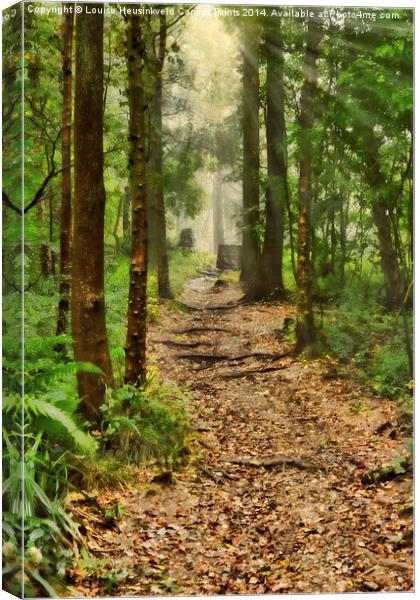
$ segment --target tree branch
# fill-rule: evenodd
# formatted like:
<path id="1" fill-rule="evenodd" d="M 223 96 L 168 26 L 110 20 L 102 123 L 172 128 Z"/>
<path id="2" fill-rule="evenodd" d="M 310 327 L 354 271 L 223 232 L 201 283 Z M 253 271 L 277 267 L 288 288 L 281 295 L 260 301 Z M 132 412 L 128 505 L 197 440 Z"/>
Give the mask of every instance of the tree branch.
<path id="1" fill-rule="evenodd" d="M 21 209 L 14 204 L 4 189 L 2 191 L 2 200 L 3 204 L 9 208 L 10 208 L 15 212 L 20 215 L 22 215 L 22 213 Z"/>

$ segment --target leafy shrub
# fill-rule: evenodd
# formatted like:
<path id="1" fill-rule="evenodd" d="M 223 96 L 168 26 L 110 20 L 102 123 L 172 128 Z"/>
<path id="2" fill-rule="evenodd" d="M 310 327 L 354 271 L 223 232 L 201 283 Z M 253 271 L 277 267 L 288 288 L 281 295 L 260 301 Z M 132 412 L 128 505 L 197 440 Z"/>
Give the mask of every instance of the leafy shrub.
<path id="1" fill-rule="evenodd" d="M 79 488 L 88 491 L 99 491 L 125 487 L 135 480 L 137 473 L 135 466 L 124 463 L 111 456 L 97 454 L 93 456 L 81 456 L 73 454 L 68 456 L 67 460 L 70 472 L 70 482 Z"/>
<path id="2" fill-rule="evenodd" d="M 345 362 L 349 362 L 354 357 L 361 351 L 365 350 L 367 345 L 367 340 L 366 333 L 371 329 L 373 317 L 368 310 L 353 308 L 344 305 L 327 312 L 327 317 L 324 322 L 324 330 L 330 350 L 335 356 Z"/>
<path id="3" fill-rule="evenodd" d="M 68 490 L 69 465 L 68 458 L 73 452 L 91 457 L 96 453 L 97 442 L 81 428 L 76 412 L 78 405 L 74 373 L 81 365 L 60 362 L 60 355 L 53 352 L 53 343 L 57 338 L 38 341 L 35 337 L 28 345 L 26 381 L 29 390 L 24 399 L 24 422 L 22 422 L 22 402 L 19 394 L 14 392 L 20 377 L 18 365 L 14 367 L 13 376 L 9 380 L 9 393 L 5 392 L 3 406 L 3 478 L 3 505 L 6 512 L 3 541 L 8 552 L 4 567 L 4 584 L 11 593 L 20 593 L 20 551 L 22 544 L 21 520 L 23 515 L 25 530 L 24 588 L 26 596 L 48 595 L 55 596 L 64 594 L 63 580 L 65 565 L 69 565 L 77 549 L 76 542 L 83 542 L 76 525 L 63 506 L 63 500 Z M 86 370 L 97 369 L 91 365 L 83 365 Z"/>
<path id="4" fill-rule="evenodd" d="M 370 369 L 373 380 L 373 387 L 379 394 L 394 398 L 400 397 L 403 389 L 407 393 L 407 385 L 410 380 L 408 358 L 400 339 L 397 337 L 388 341 L 381 347 L 375 349 Z"/>
<path id="5" fill-rule="evenodd" d="M 76 545 L 71 543 L 52 519 L 33 517 L 27 517 L 24 522 L 24 535 L 25 543 L 23 580 L 25 597 L 35 597 L 48 595 L 54 597 L 65 595 L 68 591 L 65 582 L 66 569 L 77 551 Z M 17 596 L 21 596 L 22 590 L 22 560 L 21 543 L 22 537 L 21 518 L 11 513 L 4 513 L 3 518 L 3 581 L 6 588 L 9 592 Z M 72 524 L 76 536 L 77 534 L 76 526 Z"/>
<path id="6" fill-rule="evenodd" d="M 125 462 L 128 458 L 135 463 L 143 462 L 154 458 L 170 467 L 179 459 L 186 449 L 186 440 L 189 429 L 187 416 L 183 400 L 174 394 L 174 389 L 166 389 L 154 382 L 154 377 L 152 373 L 144 390 L 127 385 L 115 390 L 108 390 L 105 404 L 102 408 L 103 414 L 102 427 L 104 443 L 115 451 L 117 455 L 123 454 Z"/>
<path id="7" fill-rule="evenodd" d="M 6 589 L 12 593 L 20 595 L 22 533 L 24 533 L 24 588 L 25 596 L 58 595 L 58 589 L 64 590 L 62 581 L 64 577 L 65 569 L 77 551 L 76 542 L 83 543 L 77 527 L 62 505 L 62 496 L 66 487 L 67 467 L 63 459 L 65 455 L 63 450 L 57 451 L 41 432 L 34 434 L 26 426 L 19 435 L 19 423 L 15 421 L 13 431 L 3 433 L 5 448 L 3 455 L 3 469 L 4 473 L 3 492 L 5 513 L 3 519 L 3 543 L 5 547 L 3 576 Z M 24 532 L 21 528 L 22 516 L 24 520 Z M 20 461 L 23 453 L 23 465 Z"/>
<path id="8" fill-rule="evenodd" d="M 324 330 L 331 353 L 344 362 L 352 362 L 359 370 L 361 376 L 377 393 L 392 398 L 408 398 L 410 394 L 407 385 L 410 379 L 410 371 L 402 324 L 398 316 L 387 314 L 380 308 L 374 304 L 364 305 L 359 295 L 355 294 L 354 303 L 346 301 L 331 310 L 327 311 L 324 323 Z"/>

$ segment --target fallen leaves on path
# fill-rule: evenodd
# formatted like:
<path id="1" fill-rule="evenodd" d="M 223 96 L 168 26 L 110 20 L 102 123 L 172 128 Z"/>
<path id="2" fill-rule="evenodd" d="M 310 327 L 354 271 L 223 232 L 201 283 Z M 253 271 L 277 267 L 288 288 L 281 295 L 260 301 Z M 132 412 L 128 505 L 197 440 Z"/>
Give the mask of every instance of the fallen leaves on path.
<path id="1" fill-rule="evenodd" d="M 170 485 L 152 483 L 153 473 L 146 468 L 139 471 L 139 486 L 120 492 L 111 491 L 97 502 L 123 505 L 123 516 L 110 528 L 91 518 L 86 535 L 91 541 L 90 551 L 100 559 L 107 556 L 105 571 L 120 574 L 112 584 L 112 595 L 235 594 L 388 591 L 411 591 L 412 584 L 412 483 L 408 474 L 372 487 L 362 487 L 362 474 L 405 454 L 405 441 L 395 427 L 382 426 L 396 421 L 392 403 L 364 391 L 349 372 L 340 378 L 332 361 L 305 362 L 290 355 L 283 333 L 285 323 L 293 317 L 293 309 L 276 303 L 234 304 L 241 292 L 233 285 L 221 287 L 216 297 L 212 291 L 213 279 L 202 277 L 192 282 L 186 292 L 185 303 L 196 308 L 186 316 L 163 308 L 161 322 L 148 336 L 165 383 L 187 384 L 194 394 L 189 411 L 197 436 L 197 461 L 175 474 Z M 92 596 L 102 595 L 108 581 L 76 570 L 72 575 L 77 592 Z M 180 360 L 186 347 L 194 347 L 194 353 L 217 357 Z M 266 360 L 266 356 L 280 355 L 276 362 Z M 226 309 L 214 310 L 216 303 Z"/>

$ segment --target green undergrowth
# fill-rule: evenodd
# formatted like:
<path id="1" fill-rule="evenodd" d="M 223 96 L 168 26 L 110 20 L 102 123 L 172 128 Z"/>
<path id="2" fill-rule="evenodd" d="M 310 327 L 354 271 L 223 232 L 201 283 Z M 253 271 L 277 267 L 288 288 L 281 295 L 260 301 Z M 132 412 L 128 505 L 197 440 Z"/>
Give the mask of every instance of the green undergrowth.
<path id="1" fill-rule="evenodd" d="M 330 353 L 342 363 L 354 366 L 361 381 L 377 394 L 396 401 L 401 411 L 407 413 L 412 411 L 412 376 L 409 358 L 411 353 L 413 320 L 411 314 L 405 315 L 405 324 L 401 312 L 389 313 L 380 305 L 378 288 L 371 283 L 369 287 L 363 280 L 341 294 L 337 301 L 326 307 L 323 313 L 323 329 L 328 345 Z"/>
<path id="2" fill-rule="evenodd" d="M 123 380 L 125 355 L 123 350 L 125 342 L 128 289 L 129 277 L 129 260 L 124 256 L 107 255 L 107 274 L 105 284 L 107 331 L 115 379 L 120 385 Z M 182 312 L 184 309 L 179 299 L 187 280 L 197 276 L 198 270 L 214 263 L 214 259 L 210 254 L 189 252 L 173 247 L 169 252 L 170 283 L 174 299 L 165 301 L 166 306 L 175 312 Z M 147 319 L 150 324 L 159 322 L 160 301 L 158 295 L 158 284 L 156 271 L 151 268 L 148 273 L 147 296 Z"/>
<path id="3" fill-rule="evenodd" d="M 186 281 L 198 276 L 198 272 L 205 267 L 215 267 L 215 257 L 208 253 L 199 253 L 192 251 L 187 251 L 176 248 L 169 249 L 169 266 L 171 290 L 176 298 L 182 294 Z"/>
<path id="4" fill-rule="evenodd" d="M 283 281 L 285 289 L 292 293 L 296 292 L 296 282 L 293 271 L 292 265 L 292 261 L 290 247 L 286 246 L 283 252 Z"/>
<path id="5" fill-rule="evenodd" d="M 238 270 L 227 270 L 225 271 L 224 271 L 220 274 L 219 279 L 227 283 L 238 283 L 240 278 L 240 271 Z"/>
<path id="6" fill-rule="evenodd" d="M 186 406 L 187 394 L 183 390 L 163 387 L 157 381 L 155 372 L 142 391 L 127 385 L 107 392 L 99 429 L 89 430 L 79 417 L 76 391 L 66 379 L 58 380 L 54 372 L 54 388 L 49 387 L 46 373 L 42 390 L 27 395 L 25 399 L 25 423 L 21 423 L 21 402 L 17 394 L 6 397 L 4 407 L 3 500 L 5 512 L 3 532 L 4 562 L 4 580 L 7 590 L 17 594 L 19 583 L 22 509 L 25 520 L 25 596 L 63 595 L 66 567 L 71 565 L 83 543 L 77 524 L 66 510 L 64 500 L 69 491 L 77 490 L 94 495 L 116 487 L 122 488 L 136 483 L 138 465 L 148 463 L 153 464 L 153 471 L 174 470 L 188 458 L 190 430 Z M 24 503 L 21 507 L 22 448 L 24 476 Z"/>
<path id="7" fill-rule="evenodd" d="M 28 290 L 25 300 L 25 384 L 24 417 L 22 421 L 20 323 L 12 316 L 12 302 L 5 302 L 4 322 L 3 435 L 3 553 L 4 583 L 6 590 L 20 596 L 21 549 L 24 538 L 24 596 L 67 596 L 66 569 L 73 563 L 84 543 L 77 524 L 65 507 L 65 498 L 70 491 L 80 491 L 95 496 L 95 492 L 136 484 L 139 463 L 153 463 L 153 469 L 175 469 L 188 455 L 189 428 L 186 407 L 187 396 L 184 390 L 166 388 L 159 384 L 156 372 L 150 376 L 145 389 L 139 390 L 120 385 L 114 390 L 108 390 L 99 427 L 92 428 L 80 417 L 76 380 L 76 371 L 98 372 L 98 368 L 88 363 L 74 363 L 72 355 L 72 339 L 67 336 L 55 337 L 57 299 L 54 281 L 46 280 L 44 288 Z M 124 363 L 123 342 L 127 296 L 122 284 L 124 265 L 116 265 L 107 283 L 115 293 L 108 298 L 110 346 L 117 382 L 121 382 Z M 22 474 L 24 474 L 24 503 L 22 507 Z M 55 349 L 59 343 L 63 347 L 58 353 Z M 24 516 L 25 531 L 20 528 Z"/>
<path id="8" fill-rule="evenodd" d="M 101 440 L 102 449 L 111 452 L 116 459 L 124 463 L 136 464 L 152 461 L 171 469 L 177 466 L 188 452 L 188 441 L 190 429 L 186 405 L 188 395 L 186 391 L 178 388 L 161 386 L 157 381 L 157 372 L 150 369 L 145 389 L 139 389 L 126 385 L 114 390 L 108 390 L 105 402 L 102 407 Z"/>
<path id="9" fill-rule="evenodd" d="M 109 557 L 98 558 L 94 557 L 85 550 L 87 549 L 82 549 L 77 565 L 78 571 L 84 576 L 92 579 L 96 579 L 103 589 L 106 594 L 111 595 L 113 594 L 121 583 L 134 575 L 132 570 L 125 568 L 112 568 L 112 561 Z"/>

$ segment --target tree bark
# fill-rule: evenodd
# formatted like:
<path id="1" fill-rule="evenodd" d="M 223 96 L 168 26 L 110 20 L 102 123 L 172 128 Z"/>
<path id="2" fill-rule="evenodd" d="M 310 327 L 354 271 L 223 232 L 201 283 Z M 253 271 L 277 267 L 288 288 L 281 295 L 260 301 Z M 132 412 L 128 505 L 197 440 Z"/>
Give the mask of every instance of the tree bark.
<path id="1" fill-rule="evenodd" d="M 243 96 L 242 100 L 243 108 L 242 120 L 243 134 L 243 175 L 242 179 L 243 193 L 243 219 L 241 269 L 241 280 L 250 292 L 258 282 L 258 270 L 260 253 L 259 248 L 258 230 L 259 218 L 259 170 L 260 166 L 259 113 L 259 63 L 260 29 L 258 24 L 251 19 L 245 19 L 243 23 L 243 40 L 242 55 L 243 65 L 242 92 Z"/>
<path id="2" fill-rule="evenodd" d="M 155 238 L 150 245 L 155 254 L 158 277 L 158 289 L 159 297 L 163 299 L 173 298 L 170 287 L 166 231 L 166 220 L 163 183 L 163 137 L 162 120 L 163 86 L 162 74 L 166 51 L 166 16 L 163 14 L 159 16 L 160 22 L 158 51 L 154 58 L 153 73 L 155 79 L 153 98 L 150 104 L 151 128 L 151 154 L 152 200 L 153 204 L 149 212 L 153 214 L 152 218 Z"/>
<path id="3" fill-rule="evenodd" d="M 127 49 L 130 151 L 129 152 L 129 190 L 132 209 L 132 238 L 127 332 L 125 350 L 125 382 L 139 387 L 145 384 L 146 376 L 146 314 L 147 268 L 147 231 L 146 208 L 146 170 L 144 100 L 143 78 L 144 60 L 145 51 L 141 28 L 141 21 L 138 15 L 130 14 L 127 21 Z"/>
<path id="4" fill-rule="evenodd" d="M 122 194 L 119 199 L 118 204 L 117 213 L 113 230 L 113 235 L 115 242 L 115 254 L 118 254 L 120 249 L 120 239 L 118 235 L 118 230 L 120 222 L 122 209 L 122 206 L 124 202 L 124 197 Z"/>
<path id="5" fill-rule="evenodd" d="M 306 350 L 311 353 L 315 351 L 315 346 L 317 339 L 315 327 L 312 299 L 311 235 L 312 183 L 312 144 L 310 138 L 310 133 L 314 125 L 314 114 L 315 94 L 317 82 L 317 65 L 318 49 L 321 37 L 320 24 L 314 19 L 309 21 L 306 37 L 306 49 L 304 59 L 303 74 L 304 78 L 301 97 L 301 103 L 300 126 L 301 130 L 300 147 L 300 168 L 298 189 L 300 205 L 299 212 L 298 245 L 298 265 L 297 269 L 298 285 L 296 337 L 296 351 L 300 352 Z"/>
<path id="6" fill-rule="evenodd" d="M 266 82 L 267 108 L 266 130 L 267 146 L 268 175 L 266 201 L 266 228 L 260 268 L 260 292 L 263 297 L 272 296 L 280 297 L 285 294 L 282 271 L 283 255 L 284 219 L 287 194 L 287 163 L 286 154 L 287 148 L 284 111 L 284 95 L 283 72 L 284 59 L 282 49 L 282 32 L 278 20 L 267 18 L 265 22 L 265 44 L 267 55 L 267 78 Z"/>
<path id="7" fill-rule="evenodd" d="M 131 247 L 131 212 L 130 197 L 129 186 L 124 188 L 123 204 L 122 219 L 122 231 L 123 229 L 122 241 L 120 245 L 120 250 L 122 249 L 123 255 L 129 256 Z"/>
<path id="8" fill-rule="evenodd" d="M 385 300 L 387 308 L 391 310 L 399 308 L 403 291 L 401 274 L 392 234 L 392 226 L 388 211 L 388 207 L 386 199 L 381 191 L 383 184 L 385 178 L 381 172 L 379 154 L 380 143 L 376 138 L 372 127 L 365 127 L 364 145 L 366 166 L 366 179 L 371 189 L 372 197 L 372 213 L 373 219 L 378 235 L 379 249 L 382 269 L 385 285 Z"/>
<path id="9" fill-rule="evenodd" d="M 129 189 L 128 187 L 124 189 L 123 210 L 122 224 L 123 230 L 123 236 L 125 239 L 125 235 L 129 232 L 130 224 L 130 198 Z"/>
<path id="10" fill-rule="evenodd" d="M 49 252 L 51 264 L 51 275 L 56 278 L 56 269 L 57 255 L 53 248 L 53 231 L 54 219 L 55 215 L 54 214 L 53 197 L 51 193 L 49 195 L 49 238 Z"/>
<path id="11" fill-rule="evenodd" d="M 391 233 L 390 222 L 386 205 L 382 197 L 378 197 L 373 202 L 372 211 L 374 223 L 377 229 L 381 261 L 381 265 L 385 283 L 385 299 L 388 310 L 393 310 L 399 307 L 402 292 L 401 275 Z"/>
<path id="12" fill-rule="evenodd" d="M 81 400 L 80 409 L 85 418 L 96 423 L 100 418 L 100 407 L 104 401 L 105 387 L 114 385 L 105 321 L 104 274 L 104 224 L 105 194 L 103 172 L 103 14 L 81 14 L 76 20 L 76 61 L 74 130 L 75 188 L 72 269 L 72 328 L 75 360 L 89 362 L 100 368 L 103 374 L 78 372 L 78 389 Z"/>
<path id="13" fill-rule="evenodd" d="M 156 215 L 156 237 L 157 259 L 158 285 L 159 297 L 169 299 L 173 297 L 171 292 L 169 278 L 169 267 L 167 247 L 166 228 L 166 219 L 164 199 L 163 178 L 163 158 L 162 135 L 162 71 L 160 67 L 157 75 L 156 90 L 154 105 L 154 124 L 153 126 L 156 144 L 154 149 L 156 154 L 154 162 L 156 182 L 154 199 Z"/>
<path id="14" fill-rule="evenodd" d="M 217 172 L 213 174 L 212 181 L 212 197 L 213 219 L 213 234 L 214 254 L 218 257 L 219 246 L 225 244 L 224 235 L 223 203 L 222 194 L 221 174 Z"/>
<path id="15" fill-rule="evenodd" d="M 152 141 L 152 113 L 154 109 L 154 99 L 151 95 L 149 102 L 147 102 L 148 108 L 146 115 L 149 123 L 146 123 L 146 131 L 148 131 L 147 139 L 148 145 L 148 159 L 146 163 L 146 171 L 145 180 L 147 213 L 148 241 L 148 266 L 149 270 L 157 271 L 157 234 L 155 192 L 156 184 L 155 180 L 156 172 L 154 150 L 156 141 Z"/>
<path id="16" fill-rule="evenodd" d="M 347 228 L 348 224 L 349 202 L 345 197 L 346 192 L 343 186 L 339 191 L 340 197 L 340 232 L 339 236 L 340 240 L 340 252 L 339 275 L 340 288 L 343 290 L 346 282 L 346 276 L 345 269 L 347 261 Z"/>
<path id="17" fill-rule="evenodd" d="M 74 17 L 73 12 L 68 12 L 64 16 L 63 48 L 62 52 L 63 60 L 62 68 L 63 76 L 62 149 L 62 170 L 60 221 L 60 273 L 58 314 L 56 334 L 58 336 L 66 333 L 68 328 L 68 317 L 70 302 L 71 256 L 71 225 L 72 211 L 71 152 L 72 101 L 72 52 Z"/>

